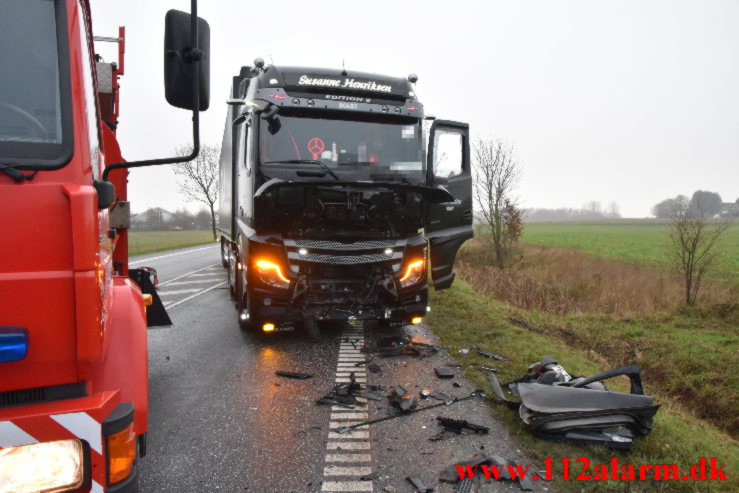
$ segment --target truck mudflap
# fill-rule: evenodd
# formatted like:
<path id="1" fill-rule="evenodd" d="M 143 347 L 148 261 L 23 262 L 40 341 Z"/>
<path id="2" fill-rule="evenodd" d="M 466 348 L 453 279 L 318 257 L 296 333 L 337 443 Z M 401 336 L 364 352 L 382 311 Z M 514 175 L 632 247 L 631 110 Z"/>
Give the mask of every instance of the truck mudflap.
<path id="1" fill-rule="evenodd" d="M 79 398 L 6 408 L 0 408 L 0 449 L 61 440 L 81 440 L 85 451 L 83 488 L 77 491 L 100 493 L 109 489 L 118 491 L 119 484 L 108 487 L 106 453 L 106 438 L 104 434 L 106 427 L 106 418 L 115 417 L 114 412 L 120 403 L 119 392 L 114 391 L 95 394 Z M 135 460 L 132 468 L 131 477 L 137 473 Z M 119 483 L 130 483 L 133 478 L 129 477 Z"/>

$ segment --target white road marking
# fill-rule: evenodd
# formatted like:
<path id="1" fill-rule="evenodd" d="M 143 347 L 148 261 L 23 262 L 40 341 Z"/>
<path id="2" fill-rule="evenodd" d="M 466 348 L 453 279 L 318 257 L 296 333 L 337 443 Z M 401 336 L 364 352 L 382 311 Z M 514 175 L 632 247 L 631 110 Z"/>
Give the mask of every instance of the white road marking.
<path id="1" fill-rule="evenodd" d="M 158 293 L 157 293 L 160 297 L 168 295 L 180 294 L 191 293 L 200 291 L 200 289 L 196 288 L 192 289 L 187 289 L 168 291 L 158 291 Z"/>
<path id="2" fill-rule="evenodd" d="M 332 479 L 339 476 L 348 477 L 362 477 L 372 473 L 370 453 L 361 453 L 371 449 L 369 425 L 362 425 L 342 433 L 336 432 L 338 428 L 357 425 L 368 419 L 368 399 L 356 397 L 358 404 L 350 406 L 341 406 L 335 405 L 331 407 L 327 450 L 339 450 L 347 453 L 328 453 L 325 457 L 324 479 Z M 357 326 L 362 322 L 349 322 L 348 332 L 342 333 L 339 346 L 338 360 L 334 380 L 339 383 L 350 383 L 352 375 L 357 383 L 366 383 L 365 355 L 360 350 L 364 343 L 364 335 Z M 351 492 L 356 491 L 373 492 L 373 481 L 323 481 L 322 491 Z M 340 464 L 355 463 L 366 463 L 366 466 L 356 466 L 336 465 Z M 343 342 L 352 339 L 353 343 Z"/>
<path id="3" fill-rule="evenodd" d="M 371 462 L 371 454 L 327 454 L 324 461 L 329 463 L 336 462 Z"/>
<path id="4" fill-rule="evenodd" d="M 217 272 L 213 273 L 203 272 L 205 273 L 198 273 L 192 274 L 188 277 L 222 277 L 222 275 L 221 274 Z"/>
<path id="5" fill-rule="evenodd" d="M 352 426 L 356 425 L 360 423 L 359 421 L 350 421 L 336 422 L 332 421 L 329 425 L 331 429 L 340 428 L 348 426 Z M 364 425 L 362 426 L 355 429 L 367 429 L 368 425 Z"/>
<path id="6" fill-rule="evenodd" d="M 202 290 L 198 292 L 179 301 L 173 303 L 167 304 L 165 302 L 164 307 L 167 309 L 173 308 L 182 304 L 194 298 L 203 294 L 219 287 L 226 284 L 226 281 L 222 282 Z"/>
<path id="7" fill-rule="evenodd" d="M 333 432 L 329 432 L 328 439 L 335 439 L 339 440 L 346 439 L 369 439 L 369 431 L 363 431 L 348 431 L 344 433 Z"/>
<path id="8" fill-rule="evenodd" d="M 371 473 L 371 467 L 363 466 L 326 466 L 324 469 L 324 476 L 362 476 L 367 475 Z"/>
<path id="9" fill-rule="evenodd" d="M 214 268 L 215 267 L 220 266 L 220 264 L 212 264 L 212 265 L 199 269 L 187 273 L 174 278 L 164 282 L 159 283 L 159 287 L 167 285 L 173 282 L 178 280 L 189 276 L 193 274 L 201 272 L 205 270 Z"/>
<path id="10" fill-rule="evenodd" d="M 367 441 L 359 441 L 355 442 L 327 442 L 327 449 L 332 450 L 366 450 L 370 449 L 370 443 Z"/>
<path id="11" fill-rule="evenodd" d="M 191 250 L 187 251 L 158 256 L 140 260 L 136 260 L 128 263 L 132 265 L 144 264 L 152 261 L 175 256 L 184 255 L 218 247 L 218 245 L 212 245 L 205 247 Z"/>
<path id="12" fill-rule="evenodd" d="M 324 481 L 322 485 L 322 491 L 327 492 L 373 492 L 373 483 L 370 481 L 342 481 L 338 482 L 328 481 L 329 482 Z"/>

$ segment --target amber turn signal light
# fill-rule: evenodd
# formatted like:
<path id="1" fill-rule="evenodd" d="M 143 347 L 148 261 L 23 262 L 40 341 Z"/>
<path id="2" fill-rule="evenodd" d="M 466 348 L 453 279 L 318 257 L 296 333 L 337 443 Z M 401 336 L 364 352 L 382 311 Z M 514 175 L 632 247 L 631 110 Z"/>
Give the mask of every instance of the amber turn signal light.
<path id="1" fill-rule="evenodd" d="M 109 476 L 109 480 L 110 484 L 117 483 L 127 478 L 131 473 L 136 454 L 136 437 L 133 430 L 133 423 L 122 430 L 107 437 L 107 445 Z"/>

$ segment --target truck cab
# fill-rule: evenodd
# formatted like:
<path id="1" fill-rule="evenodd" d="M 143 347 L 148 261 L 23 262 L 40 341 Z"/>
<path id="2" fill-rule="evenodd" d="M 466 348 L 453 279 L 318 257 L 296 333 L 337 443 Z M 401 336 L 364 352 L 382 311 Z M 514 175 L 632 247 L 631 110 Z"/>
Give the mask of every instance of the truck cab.
<path id="1" fill-rule="evenodd" d="M 220 211 L 222 253 L 242 325 L 269 331 L 304 326 L 312 336 L 318 336 L 317 322 L 332 320 L 379 320 L 389 324 L 420 323 L 428 308 L 427 292 L 429 281 L 437 289 L 449 288 L 454 278 L 453 264 L 457 249 L 472 236 L 472 202 L 468 126 L 462 123 L 434 120 L 429 131 L 427 150 L 424 110 L 415 93 L 415 77 L 399 78 L 357 72 L 297 67 L 266 67 L 259 61 L 234 78 L 222 149 Z"/>

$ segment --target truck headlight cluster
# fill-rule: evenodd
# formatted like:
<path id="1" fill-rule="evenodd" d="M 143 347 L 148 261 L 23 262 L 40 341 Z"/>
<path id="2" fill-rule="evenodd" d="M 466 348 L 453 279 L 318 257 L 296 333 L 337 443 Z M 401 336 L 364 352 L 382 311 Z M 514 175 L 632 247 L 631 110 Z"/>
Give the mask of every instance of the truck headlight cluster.
<path id="1" fill-rule="evenodd" d="M 84 479 L 83 444 L 78 440 L 62 440 L 15 447 L 10 447 L 0 450 L 0 492 L 29 492 L 42 491 L 59 492 L 76 490 L 81 487 Z"/>
<path id="2" fill-rule="evenodd" d="M 284 275 L 280 266 L 275 263 L 265 259 L 258 259 L 255 264 L 255 269 L 260 280 L 266 284 L 274 287 L 283 288 L 289 288 L 290 280 Z"/>
<path id="3" fill-rule="evenodd" d="M 403 288 L 410 286 L 420 281 L 423 277 L 425 267 L 425 263 L 423 259 L 418 259 L 410 262 L 407 266 L 403 275 L 400 279 L 400 283 Z"/>

